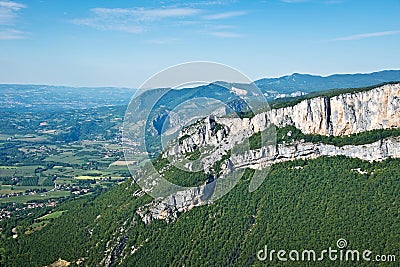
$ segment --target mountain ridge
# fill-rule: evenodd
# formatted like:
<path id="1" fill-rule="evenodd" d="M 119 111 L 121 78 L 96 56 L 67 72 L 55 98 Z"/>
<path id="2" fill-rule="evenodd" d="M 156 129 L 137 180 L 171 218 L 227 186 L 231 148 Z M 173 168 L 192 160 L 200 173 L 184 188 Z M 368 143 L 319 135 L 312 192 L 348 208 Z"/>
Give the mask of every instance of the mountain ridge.
<path id="1" fill-rule="evenodd" d="M 90 102 L 88 106 L 113 105 L 125 105 L 129 103 L 137 90 L 138 89 L 119 87 L 80 87 L 64 86 L 42 85 L 18 84 L 0 84 L 0 100 L 8 104 L 7 109 L 16 110 L 26 110 L 30 109 L 37 110 L 44 110 L 45 108 L 56 109 L 81 108 L 85 108 L 85 101 Z M 387 82 L 400 81 L 400 70 L 384 70 L 379 72 L 348 74 L 334 74 L 327 76 L 295 73 L 277 78 L 262 78 L 253 82 L 260 89 L 267 101 L 272 101 L 279 98 L 295 97 L 315 92 L 333 89 L 354 88 L 364 87 L 383 83 Z M 180 92 L 195 95 L 206 87 L 215 88 L 217 81 L 204 86 L 192 87 L 179 89 Z M 239 84 L 222 81 L 218 84 L 228 87 L 246 87 L 250 85 L 246 84 Z M 167 88 L 155 88 L 144 91 L 148 94 L 157 93 L 157 91 L 170 90 Z M 29 92 L 39 96 L 34 101 L 24 95 Z M 17 94 L 14 98 L 10 98 L 11 94 Z M 71 102 L 71 105 L 65 105 L 66 102 Z"/>
<path id="2" fill-rule="evenodd" d="M 195 156 L 199 147 L 226 154 L 213 157 L 207 163 L 212 171 L 203 182 L 203 189 L 183 192 L 164 200 L 153 200 L 138 184 L 138 176 L 128 180 L 101 195 L 84 197 L 63 203 L 54 211 L 63 211 L 62 215 L 29 235 L 25 231 L 35 220 L 32 216 L 7 227 L 6 236 L 0 240 L 0 260 L 7 266 L 42 266 L 51 264 L 61 258 L 75 265 L 83 264 L 89 266 L 164 266 L 168 265 L 225 266 L 259 266 L 267 263 L 256 260 L 256 252 L 268 245 L 278 249 L 334 247 L 337 239 L 344 238 L 351 242 L 351 249 L 367 247 L 372 250 L 390 253 L 398 251 L 400 235 L 398 229 L 400 190 L 399 176 L 400 138 L 381 135 L 380 128 L 388 130 L 399 129 L 400 125 L 398 117 L 400 106 L 400 83 L 385 85 L 369 90 L 332 97 L 329 103 L 326 96 L 302 100 L 299 104 L 281 109 L 273 114 L 266 112 L 258 114 L 250 118 L 208 118 L 182 130 L 176 142 L 170 149 L 173 153 L 161 155 L 167 157 L 177 155 L 189 159 Z M 294 137 L 295 131 L 288 131 L 279 138 L 277 146 L 269 144 L 271 149 L 253 148 L 240 154 L 242 158 L 237 158 L 228 151 L 233 147 L 223 147 L 230 136 L 234 136 L 239 144 L 268 128 L 272 115 L 277 126 L 301 126 L 301 131 L 312 136 L 319 134 L 328 139 L 333 136 L 330 129 L 339 134 L 345 128 L 343 135 L 355 136 L 359 133 L 375 129 L 379 132 L 368 133 L 380 138 L 369 143 L 341 147 L 321 142 L 306 142 Z M 243 178 L 239 179 L 235 187 L 222 198 L 202 206 L 197 206 L 210 181 L 230 174 L 235 169 L 243 171 Z M 269 174 L 256 191 L 249 193 L 254 170 L 264 166 L 250 166 L 260 164 L 272 164 Z M 194 174 L 189 172 L 177 172 L 171 164 L 161 165 L 162 173 L 169 177 L 180 174 L 185 179 L 195 179 Z M 14 226 L 19 235 L 16 239 L 10 235 Z M 337 100 L 336 107 L 332 107 L 332 98 Z M 345 110 L 341 116 L 339 110 Z"/>
<path id="3" fill-rule="evenodd" d="M 386 82 L 393 82 L 400 81 L 400 70 L 385 70 L 369 73 L 341 74 L 334 74 L 326 76 L 322 76 L 316 75 L 295 73 L 277 78 L 264 78 L 256 80 L 255 84 L 263 89 L 267 87 L 271 90 L 275 90 L 281 93 L 292 93 L 298 90 L 308 93 L 318 91 L 333 89 L 353 88 L 370 86 Z M 285 90 L 279 90 L 285 87 Z"/>
<path id="4" fill-rule="evenodd" d="M 62 258 L 73 265 L 84 264 L 88 266 L 179 266 L 183 265 L 210 266 L 259 266 L 266 263 L 257 260 L 256 252 L 268 245 L 278 248 L 322 248 L 334 246 L 339 237 L 351 241 L 351 249 L 365 247 L 365 242 L 375 251 L 396 252 L 399 247 L 400 234 L 398 220 L 399 185 L 398 181 L 400 146 L 399 138 L 382 138 L 367 145 L 341 147 L 331 145 L 311 144 L 294 138 L 294 131 L 286 132 L 272 156 L 273 164 L 266 180 L 252 193 L 248 192 L 254 170 L 246 168 L 234 188 L 223 197 L 208 205 L 196 206 L 205 190 L 193 190 L 188 194 L 180 193 L 167 199 L 170 203 L 152 199 L 137 183 L 138 179 L 130 179 L 103 194 L 84 197 L 65 202 L 54 210 L 63 212 L 59 218 L 49 221 L 47 225 L 28 234 L 24 231 L 35 221 L 34 214 L 15 225 L 5 225 L 4 236 L 0 241 L 0 261 L 7 266 L 42 266 L 51 264 Z M 230 118 L 207 118 L 202 122 L 185 128 L 177 142 L 180 149 L 173 151 L 185 157 L 193 157 L 195 146 L 221 145 L 233 133 L 239 142 L 257 132 L 262 131 L 268 124 L 256 115 L 252 118 L 241 118 L 241 124 L 221 125 Z M 263 156 L 263 148 L 254 148 L 237 159 L 229 157 L 215 158 L 210 161 L 218 174 L 229 174 L 233 166 L 229 163 L 251 164 L 262 158 L 272 160 Z M 362 97 L 370 91 L 350 94 L 338 97 L 351 106 L 351 95 L 360 98 L 368 111 L 370 102 L 384 101 L 387 97 L 380 90 L 397 97 L 400 84 L 387 85 L 370 92 L 370 98 Z M 303 100 L 315 113 L 310 123 L 317 124 L 315 133 L 325 134 L 326 125 L 321 118 L 325 115 L 325 97 L 316 97 L 315 105 L 308 105 L 309 100 Z M 176 175 L 175 169 L 168 174 L 168 169 L 173 165 L 161 166 L 166 175 Z M 366 151 L 365 161 L 353 158 Z M 298 108 L 304 113 L 295 116 L 307 115 L 309 108 Z M 15 238 L 11 237 L 13 226 L 19 235 Z M 189 173 L 183 173 L 184 179 L 194 179 Z M 291 121 L 282 120 L 282 125 L 292 125 Z M 394 111 L 398 111 L 400 107 L 394 102 Z M 371 128 L 379 128 L 379 124 L 373 124 Z M 246 135 L 241 136 L 241 129 Z M 381 109 L 375 113 L 385 112 Z M 281 162 L 275 161 L 279 156 Z M 384 229 L 395 229 L 388 232 Z"/>
<path id="5" fill-rule="evenodd" d="M 179 134 L 178 139 L 172 142 L 160 154 L 164 161 L 168 159 L 171 164 L 161 166 L 160 174 L 177 172 L 173 164 L 179 164 L 193 172 L 200 162 L 204 172 L 214 180 L 219 179 L 226 180 L 239 169 L 248 167 L 256 169 L 266 169 L 274 163 L 299 159 L 313 159 L 323 156 L 337 156 L 341 155 L 371 161 L 376 161 L 400 157 L 400 139 L 397 137 L 393 139 L 387 138 L 361 145 L 350 145 L 339 147 L 329 144 L 315 144 L 298 140 L 287 143 L 275 145 L 275 128 L 294 127 L 304 134 L 335 137 L 355 135 L 360 133 L 380 130 L 400 128 L 400 120 L 398 116 L 400 110 L 400 82 L 376 87 L 368 90 L 328 97 L 318 97 L 304 100 L 294 106 L 271 110 L 260 113 L 250 118 L 238 118 L 210 116 L 199 122 L 182 130 Z M 168 220 L 177 218 L 177 214 L 208 202 L 208 192 L 216 185 L 207 183 L 194 190 L 180 191 L 162 200 L 158 200 L 139 213 L 143 221 L 148 223 L 154 219 L 161 219 Z M 159 184 L 155 181 L 157 173 L 147 172 L 136 177 L 145 191 L 155 190 Z M 257 137 L 262 140 L 267 138 L 267 144 L 261 144 L 260 149 L 238 149 L 236 145 L 243 145 L 248 138 L 263 132 L 266 137 Z M 197 153 L 201 157 L 195 161 L 190 160 L 190 156 Z M 286 134 L 290 140 L 292 131 Z M 223 167 L 217 170 L 216 163 Z M 128 161 L 131 153 L 128 153 Z"/>

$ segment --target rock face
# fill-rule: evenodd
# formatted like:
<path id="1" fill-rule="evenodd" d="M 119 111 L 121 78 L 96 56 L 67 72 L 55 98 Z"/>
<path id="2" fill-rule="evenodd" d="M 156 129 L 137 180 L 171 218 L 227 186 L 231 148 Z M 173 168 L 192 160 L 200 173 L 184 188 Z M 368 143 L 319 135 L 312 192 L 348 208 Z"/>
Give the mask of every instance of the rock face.
<path id="1" fill-rule="evenodd" d="M 181 132 L 180 137 L 181 142 L 169 150 L 166 155 L 169 156 L 174 154 L 191 152 L 195 147 L 208 145 L 217 146 L 222 144 L 224 139 L 229 139 L 229 143 L 239 143 L 251 135 L 255 132 L 263 131 L 272 124 L 279 128 L 291 125 L 296 127 L 306 134 L 330 135 L 339 136 L 348 135 L 378 129 L 384 129 L 400 127 L 400 84 L 389 84 L 371 90 L 355 93 L 349 93 L 329 98 L 325 97 L 320 97 L 304 100 L 294 106 L 270 110 L 256 115 L 250 119 L 246 118 L 242 119 L 238 118 L 215 118 L 212 116 L 206 119 L 203 123 L 188 128 Z M 216 124 L 222 125 L 219 131 L 214 132 Z M 224 148 L 231 147 L 229 145 Z"/>
<path id="2" fill-rule="evenodd" d="M 400 84 L 389 84 L 367 91 L 344 94 L 329 98 L 319 97 L 302 101 L 295 106 L 272 110 L 260 115 L 266 117 L 269 122 L 279 127 L 283 127 L 292 125 L 299 129 L 304 133 L 309 134 L 330 135 L 339 136 L 353 134 L 376 129 L 384 129 L 400 126 Z M 265 127 L 265 121 L 260 121 L 259 115 L 252 120 L 252 124 L 262 128 Z"/>
<path id="3" fill-rule="evenodd" d="M 242 127 L 244 132 L 238 134 L 235 130 L 236 128 L 221 124 L 219 119 L 213 116 L 210 116 L 192 126 L 185 129 L 180 133 L 179 138 L 170 144 L 163 154 L 163 158 L 168 158 L 173 161 L 180 161 L 185 154 L 193 152 L 197 149 L 201 149 L 201 154 L 206 156 L 201 158 L 201 160 L 203 167 L 197 168 L 193 168 L 193 162 L 187 163 L 187 168 L 193 172 L 194 169 L 208 171 L 210 167 L 232 148 L 234 144 L 242 142 L 244 138 L 249 136 L 254 132 L 248 127 Z"/>
<path id="4" fill-rule="evenodd" d="M 212 184 L 207 184 L 198 187 L 190 188 L 186 190 L 177 192 L 176 194 L 171 195 L 164 199 L 159 199 L 155 200 L 147 205 L 140 207 L 136 212 L 141 218 L 146 225 L 155 219 L 164 220 L 168 222 L 173 221 L 177 218 L 179 213 L 182 213 L 192 209 L 194 207 L 200 205 L 212 196 L 214 185 Z"/>
<path id="5" fill-rule="evenodd" d="M 314 159 L 323 156 L 345 156 L 351 158 L 356 158 L 368 161 L 378 161 L 390 158 L 400 158 L 400 137 L 381 140 L 370 144 L 362 145 L 350 145 L 339 147 L 333 145 L 317 143 L 296 142 L 292 144 L 280 144 L 277 146 L 268 146 L 255 150 L 251 150 L 239 155 L 233 155 L 230 159 L 235 168 L 246 168 L 261 169 L 276 163 L 289 161 L 299 159 Z"/>
<path id="6" fill-rule="evenodd" d="M 384 129 L 400 127 L 400 84 L 389 84 L 367 91 L 344 94 L 330 98 L 320 97 L 304 100 L 294 106 L 271 110 L 258 114 L 252 118 L 221 118 L 210 116 L 182 130 L 178 139 L 173 141 L 161 155 L 175 162 L 184 162 L 186 167 L 193 172 L 193 161 L 185 163 L 186 155 L 200 149 L 202 167 L 198 169 L 210 174 L 213 165 L 231 151 L 230 156 L 225 157 L 219 172 L 213 174 L 217 178 L 233 172 L 237 169 L 249 168 L 262 169 L 273 164 L 298 159 L 312 159 L 323 156 L 336 156 L 340 155 L 370 161 L 384 160 L 390 158 L 400 158 L 400 137 L 392 137 L 369 144 L 363 145 L 349 145 L 341 147 L 319 143 L 293 142 L 289 144 L 268 144 L 256 150 L 245 150 L 239 153 L 232 153 L 233 148 L 255 133 L 269 129 L 274 125 L 278 127 L 294 126 L 307 134 L 330 135 L 338 136 L 354 134 L 375 129 Z M 137 212 L 145 223 L 149 223 L 154 219 L 174 220 L 177 215 L 203 203 L 212 195 L 213 189 L 205 185 L 201 187 L 188 189 L 161 200 L 155 200 L 148 205 L 140 208 Z"/>
<path id="7" fill-rule="evenodd" d="M 253 134 L 264 130 L 273 125 L 277 127 L 294 126 L 306 134 L 331 135 L 338 136 L 354 134 L 370 130 L 400 127 L 400 84 L 389 84 L 367 91 L 344 94 L 332 97 L 320 97 L 304 100 L 293 106 L 271 110 L 258 114 L 251 118 L 221 118 L 210 116 L 194 125 L 185 129 L 180 133 L 179 142 L 172 143 L 162 156 L 167 157 L 172 157 L 189 153 L 200 147 L 204 148 L 209 147 L 208 155 L 202 159 L 205 171 L 209 170 L 210 166 L 236 145 L 241 143 Z"/>
<path id="8" fill-rule="evenodd" d="M 289 144 L 269 145 L 259 149 L 246 151 L 245 153 L 233 155 L 222 166 L 222 175 L 233 172 L 237 169 L 245 168 L 262 169 L 272 165 L 272 164 L 300 159 L 304 160 L 317 158 L 323 156 L 345 156 L 351 158 L 357 158 L 368 161 L 378 161 L 390 158 L 400 158 L 400 136 L 393 138 L 389 138 L 365 145 L 350 145 L 339 147 L 332 145 L 318 143 L 296 142 Z M 162 200 L 155 200 L 149 204 L 140 208 L 137 212 L 141 217 L 143 222 L 147 224 L 155 219 L 159 219 L 168 221 L 174 221 L 177 217 L 179 213 L 186 212 L 194 207 L 202 204 L 212 196 L 213 189 L 210 183 L 202 186 L 181 191 Z"/>

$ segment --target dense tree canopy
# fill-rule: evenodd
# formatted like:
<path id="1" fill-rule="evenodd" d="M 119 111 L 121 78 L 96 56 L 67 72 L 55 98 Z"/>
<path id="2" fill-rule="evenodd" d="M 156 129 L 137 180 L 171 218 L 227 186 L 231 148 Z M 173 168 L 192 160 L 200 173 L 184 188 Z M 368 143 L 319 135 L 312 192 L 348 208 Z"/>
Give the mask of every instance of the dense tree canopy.
<path id="1" fill-rule="evenodd" d="M 398 204 L 400 200 L 400 160 L 395 159 L 372 163 L 342 157 L 324 158 L 308 161 L 295 161 L 274 165 L 261 187 L 253 193 L 248 192 L 249 178 L 253 172 L 247 171 L 242 179 L 231 192 L 211 205 L 197 207 L 189 212 L 180 215 L 176 222 L 167 224 L 163 221 L 155 221 L 148 225 L 143 224 L 135 211 L 138 207 L 150 201 L 149 196 L 139 197 L 132 196 L 139 189 L 129 181 L 96 197 L 86 197 L 67 202 L 56 209 L 67 210 L 62 216 L 49 222 L 45 227 L 28 235 L 23 233 L 26 226 L 33 222 L 31 217 L 15 223 L 20 234 L 18 238 L 13 239 L 3 231 L 0 248 L 3 265 L 12 266 L 43 266 L 60 258 L 73 262 L 81 258 L 90 266 L 98 265 L 104 257 L 104 253 L 119 236 L 124 238 L 121 247 L 124 266 L 163 266 L 172 265 L 201 266 L 252 265 L 259 266 L 267 264 L 256 259 L 256 252 L 266 245 L 272 249 L 324 249 L 330 246 L 335 247 L 339 237 L 348 240 L 350 249 L 369 249 L 376 253 L 397 253 L 400 248 L 400 210 Z M 120 262 L 121 256 L 113 258 L 114 265 Z M 325 266 L 332 262 L 323 262 Z M 359 261 L 358 265 L 367 264 Z"/>

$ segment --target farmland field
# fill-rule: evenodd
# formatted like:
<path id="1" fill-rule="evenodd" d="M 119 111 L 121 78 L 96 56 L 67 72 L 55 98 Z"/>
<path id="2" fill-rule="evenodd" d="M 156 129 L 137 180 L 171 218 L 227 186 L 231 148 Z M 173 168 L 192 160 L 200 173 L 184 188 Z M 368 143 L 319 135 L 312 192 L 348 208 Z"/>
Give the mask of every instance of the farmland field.
<path id="1" fill-rule="evenodd" d="M 8 113 L 3 116 L 4 120 L 0 132 L 1 161 L 0 168 L 0 204 L 13 203 L 27 203 L 31 201 L 39 202 L 54 198 L 75 197 L 100 191 L 109 188 L 130 177 L 130 172 L 124 162 L 120 138 L 120 125 L 123 116 L 124 108 L 116 107 L 108 107 L 104 108 L 80 110 L 71 110 L 59 113 L 30 113 Z M 143 156 L 139 156 L 138 161 L 142 160 Z M 77 125 L 82 128 L 77 131 Z M 121 164 L 111 164 L 117 161 Z"/>
<path id="2" fill-rule="evenodd" d="M 0 200 L 0 204 L 7 203 L 26 203 L 32 201 L 45 200 L 55 198 L 59 198 L 66 197 L 70 196 L 70 192 L 64 191 L 53 191 L 55 192 L 50 192 L 39 194 L 23 196 L 18 196 L 5 198 L 1 198 Z"/>

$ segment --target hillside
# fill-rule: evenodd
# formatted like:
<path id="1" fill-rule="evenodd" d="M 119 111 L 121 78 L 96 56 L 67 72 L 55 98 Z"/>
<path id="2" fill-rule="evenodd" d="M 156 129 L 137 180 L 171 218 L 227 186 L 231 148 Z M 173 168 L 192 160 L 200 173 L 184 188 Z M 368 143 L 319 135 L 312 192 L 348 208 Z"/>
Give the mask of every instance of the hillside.
<path id="1" fill-rule="evenodd" d="M 326 96 L 303 100 L 291 109 L 285 108 L 284 123 L 278 123 L 280 111 L 272 110 L 249 118 L 209 117 L 183 130 L 153 164 L 166 180 L 187 186 L 200 186 L 175 193 L 164 199 L 153 200 L 138 185 L 146 184 L 156 170 L 146 169 L 138 173 L 134 180 L 130 179 L 100 195 L 88 195 L 65 202 L 52 211 L 55 215 L 39 228 L 38 221 L 44 214 L 32 213 L 26 217 L 1 224 L 2 234 L 0 249 L 2 264 L 8 266 L 43 266 L 55 262 L 60 258 L 75 265 L 79 263 L 90 266 L 163 266 L 167 265 L 226 266 L 261 266 L 270 262 L 258 260 L 256 253 L 267 245 L 269 249 L 313 249 L 319 252 L 330 247 L 336 248 L 336 241 L 342 238 L 347 240 L 349 249 L 372 250 L 372 256 L 386 255 L 392 260 L 384 265 L 396 266 L 391 255 L 396 255 L 400 248 L 399 172 L 400 152 L 398 109 L 399 84 L 391 84 L 332 97 L 341 100 L 342 108 L 357 103 L 373 122 L 373 115 L 382 118 L 381 123 L 367 123 L 360 112 L 353 114 L 351 109 L 346 109 L 342 119 L 349 118 L 347 135 L 334 136 L 325 131 L 310 131 L 306 129 L 327 129 L 322 118 L 326 117 Z M 200 172 L 183 171 L 170 164 L 166 158 L 177 160 L 202 161 L 203 168 Z M 211 195 L 223 181 L 233 181 L 234 185 L 227 194 L 219 198 Z M 263 177 L 254 189 L 255 174 L 261 170 Z M 265 142 L 265 137 L 274 137 L 267 134 L 274 134 L 276 143 Z M 332 119 L 333 132 L 341 125 Z M 308 266 L 309 262 L 299 261 L 291 264 Z M 146 185 L 148 190 L 157 187 L 157 182 Z M 277 265 L 283 264 L 275 257 L 270 264 Z M 330 265 L 330 260 L 325 258 L 321 265 Z M 296 123 L 296 117 L 303 117 L 307 120 Z M 360 128 L 359 119 L 369 127 Z M 357 265 L 368 266 L 369 262 L 361 261 Z M 237 173 L 241 176 L 235 180 L 229 179 Z M 330 114 L 336 114 L 332 104 Z M 355 115 L 352 120 L 346 112 Z M 318 127 L 308 128 L 317 122 Z"/>
<path id="2" fill-rule="evenodd" d="M 140 188 L 130 185 L 130 181 L 96 198 L 84 198 L 61 205 L 57 210 L 69 210 L 60 217 L 52 221 L 43 229 L 16 239 L 2 239 L 3 263 L 7 262 L 6 266 L 41 266 L 57 261 L 59 257 L 72 263 L 80 259 L 89 266 L 99 265 L 112 266 L 150 266 L 181 265 L 212 266 L 233 265 L 240 266 L 249 265 L 260 266 L 267 263 L 256 260 L 256 252 L 266 245 L 272 249 L 326 249 L 330 246 L 336 248 L 336 242 L 340 237 L 348 240 L 350 249 L 369 249 L 377 253 L 393 254 L 399 252 L 399 213 L 398 206 L 400 189 L 399 184 L 398 160 L 391 160 L 378 163 L 371 163 L 339 157 L 279 164 L 272 168 L 268 178 L 257 191 L 250 194 L 247 190 L 250 181 L 244 177 L 230 193 L 212 205 L 198 207 L 180 216 L 176 222 L 167 224 L 163 221 L 156 221 L 146 226 L 135 213 L 135 209 L 150 199 L 145 196 L 132 196 Z M 25 224 L 20 226 L 18 231 L 23 232 L 25 227 L 31 223 L 27 220 Z M 361 168 L 366 174 L 357 173 L 356 168 Z M 326 259 L 322 265 L 330 265 L 330 261 Z M 397 266 L 388 262 L 387 266 Z M 358 266 L 370 266 L 363 263 Z M 279 263 L 275 260 L 274 265 Z"/>

